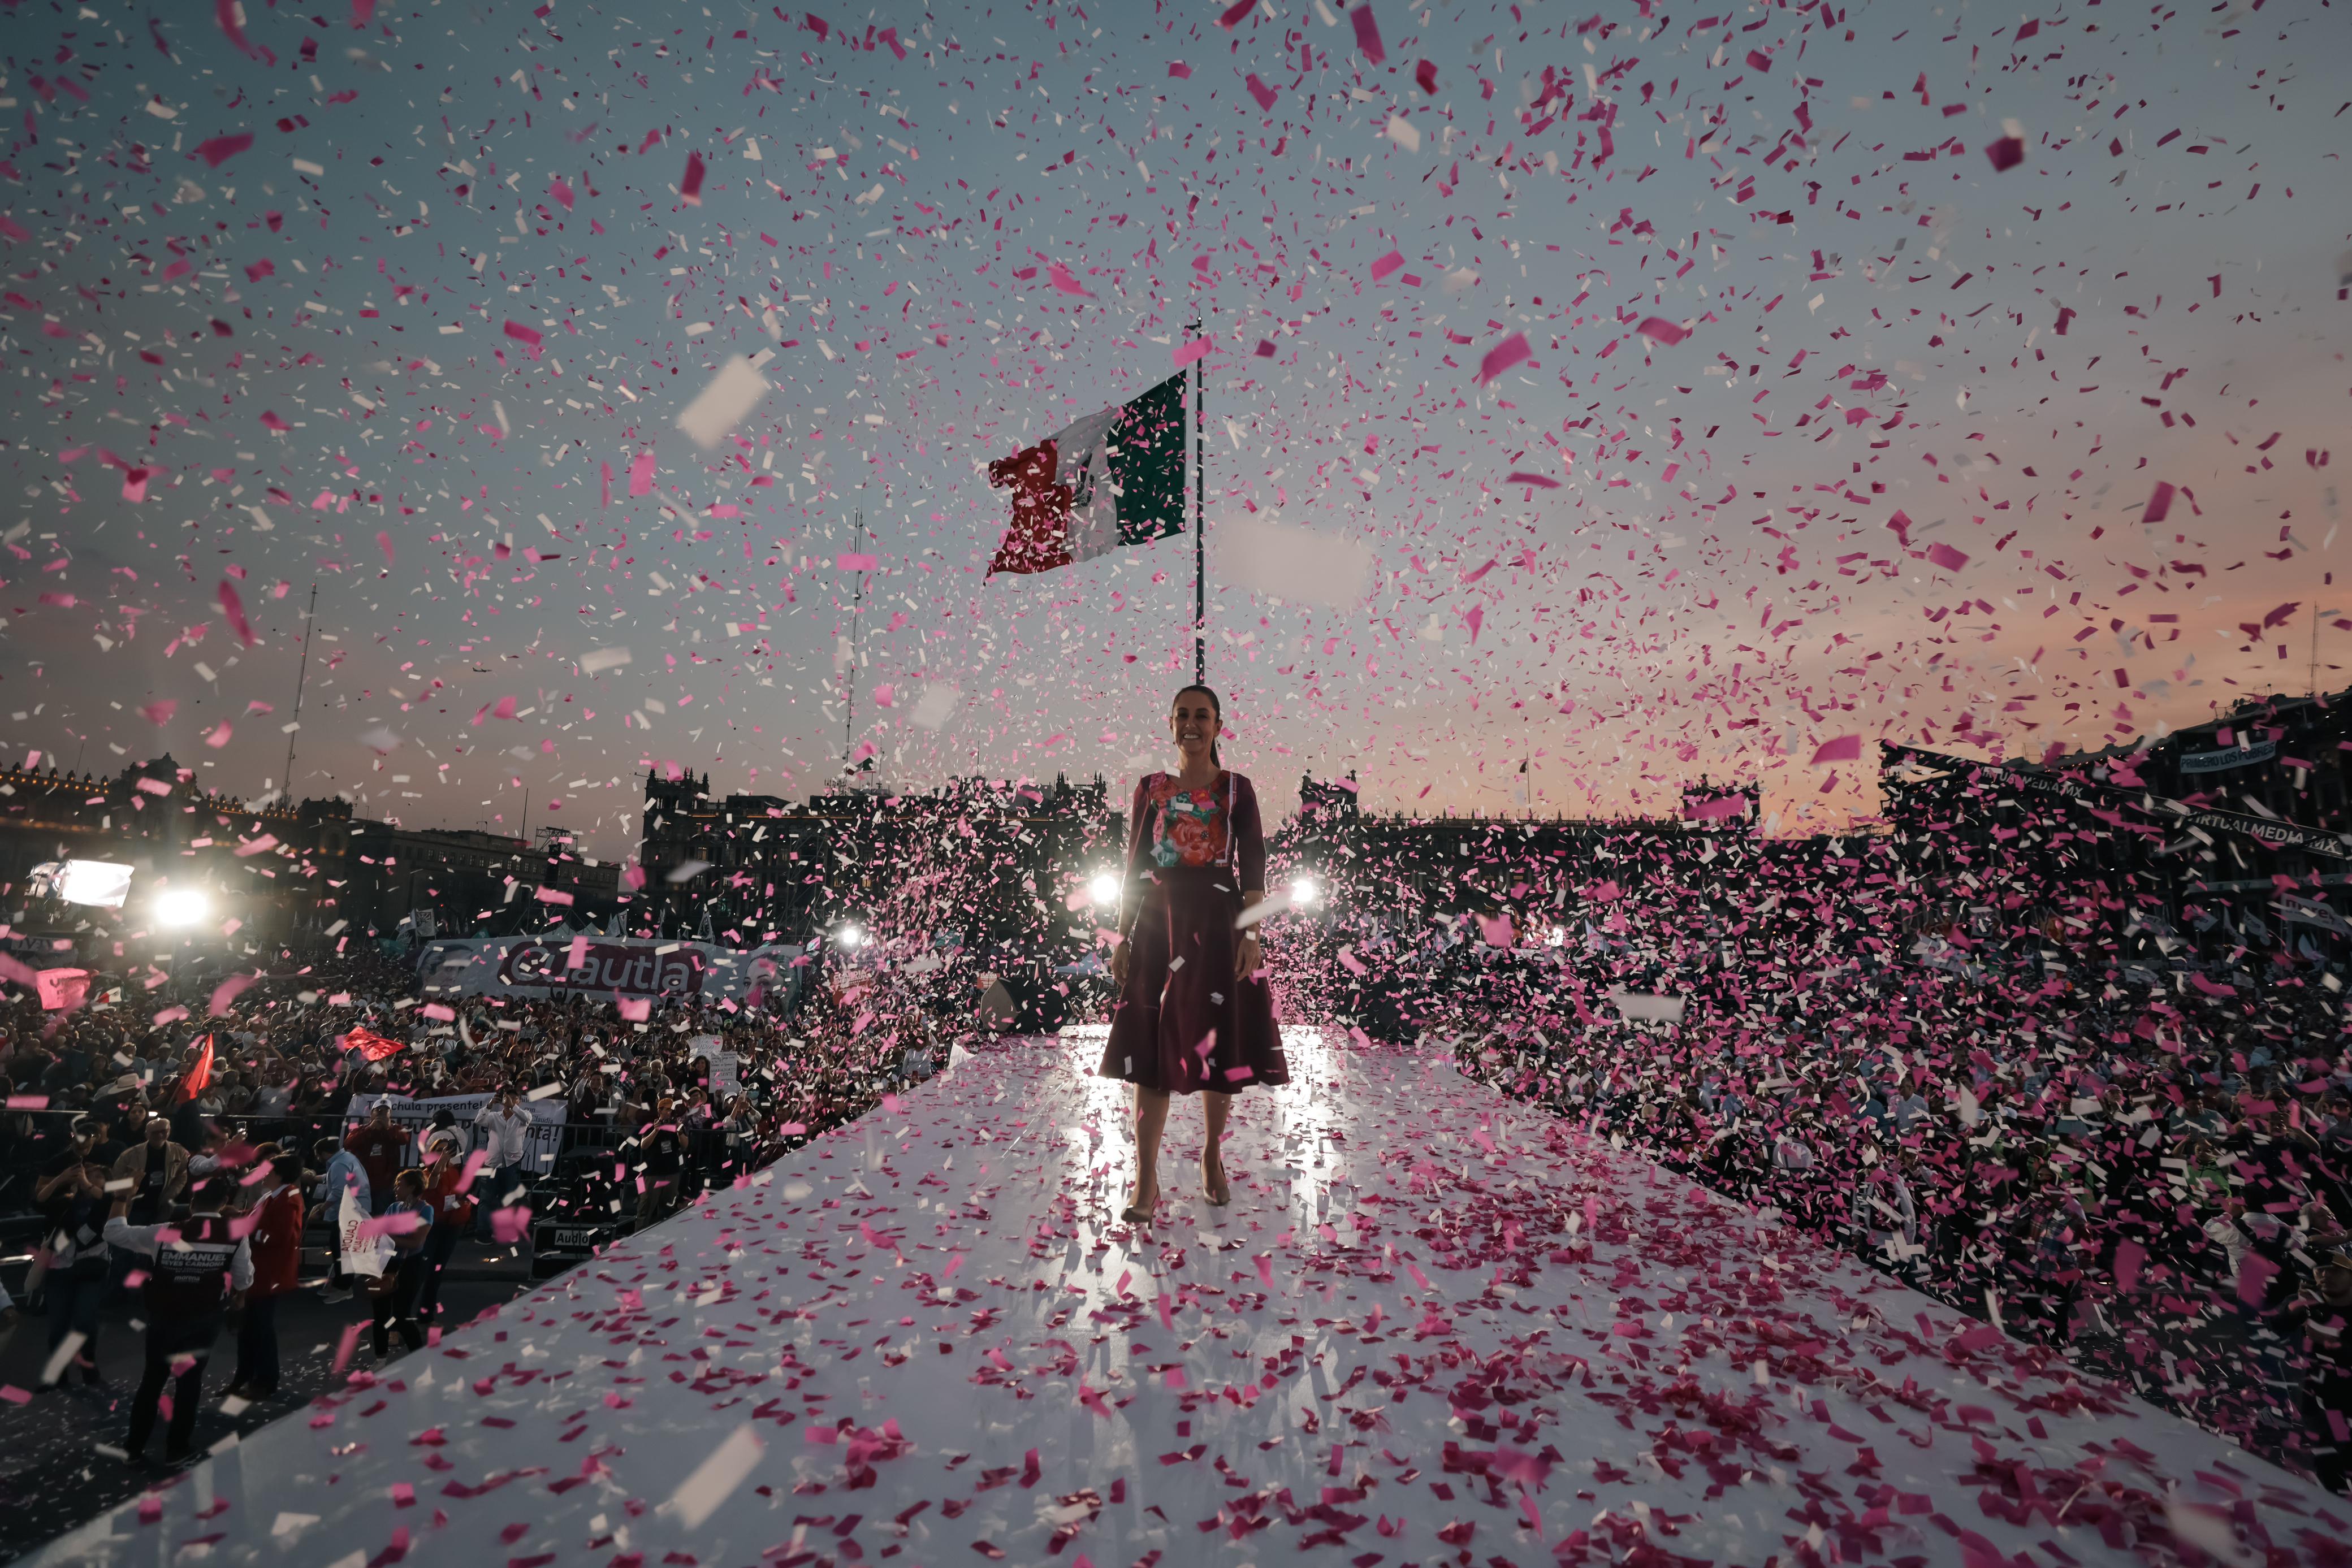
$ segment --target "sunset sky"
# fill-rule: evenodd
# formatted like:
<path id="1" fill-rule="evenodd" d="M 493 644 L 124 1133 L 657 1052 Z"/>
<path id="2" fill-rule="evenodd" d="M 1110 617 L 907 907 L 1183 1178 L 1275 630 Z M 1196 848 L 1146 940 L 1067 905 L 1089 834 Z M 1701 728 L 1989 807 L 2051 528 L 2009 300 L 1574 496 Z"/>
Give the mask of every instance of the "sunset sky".
<path id="1" fill-rule="evenodd" d="M 320 16 L 252 0 L 236 9 L 19 4 L 0 37 L 0 310 L 8 517 L 0 738 L 9 756 L 108 771 L 166 749 L 230 793 L 280 789 L 310 587 L 319 589 L 292 789 L 434 827 L 563 822 L 607 854 L 634 843 L 647 765 L 708 769 L 714 788 L 806 795 L 866 753 L 883 779 L 1134 773 L 1164 757 L 1167 700 L 1191 672 L 1192 534 L 1034 577 L 983 576 L 1010 514 L 984 465 L 1176 373 L 1186 343 L 1206 338 L 1211 673 L 1234 732 L 1224 755 L 1281 806 L 1302 774 L 1358 773 L 1373 809 L 1667 811 L 1685 779 L 1759 779 L 1781 833 L 1867 812 L 1876 738 L 2005 757 L 2137 740 L 2272 691 L 2352 685 L 2352 584 L 2336 589 L 2352 275 L 2352 35 L 2338 8 L 1878 5 L 1275 4 L 805 8 L 341 4 Z M 677 420 L 731 357 L 764 354 L 765 396 L 708 450 Z M 1326 536 L 1271 571 L 1242 559 L 1270 522 Z M 844 712 L 841 653 L 861 583 L 854 713 Z M 1863 761 L 1813 764 L 1849 736 Z"/>

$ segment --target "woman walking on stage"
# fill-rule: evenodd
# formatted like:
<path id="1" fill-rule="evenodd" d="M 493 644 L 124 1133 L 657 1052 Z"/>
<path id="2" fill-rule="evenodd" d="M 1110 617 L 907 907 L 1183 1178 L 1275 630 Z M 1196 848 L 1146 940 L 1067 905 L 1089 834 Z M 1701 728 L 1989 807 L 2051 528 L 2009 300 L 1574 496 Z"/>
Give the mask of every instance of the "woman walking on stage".
<path id="1" fill-rule="evenodd" d="M 1265 846 L 1258 804 L 1249 779 L 1223 769 L 1217 751 L 1222 706 L 1213 690 L 1195 685 L 1177 693 L 1168 722 L 1181 763 L 1176 774 L 1151 773 L 1138 783 L 1133 796 L 1121 905 L 1121 939 L 1111 956 L 1118 994 L 1099 1073 L 1135 1085 L 1138 1163 L 1135 1189 L 1120 1218 L 1149 1222 L 1159 1197 L 1155 1162 L 1171 1093 L 1202 1093 L 1207 1131 L 1202 1158 L 1204 1194 L 1213 1206 L 1230 1202 L 1220 1145 L 1232 1095 L 1245 1087 L 1289 1082 L 1255 930 L 1239 917 L 1265 899 Z"/>

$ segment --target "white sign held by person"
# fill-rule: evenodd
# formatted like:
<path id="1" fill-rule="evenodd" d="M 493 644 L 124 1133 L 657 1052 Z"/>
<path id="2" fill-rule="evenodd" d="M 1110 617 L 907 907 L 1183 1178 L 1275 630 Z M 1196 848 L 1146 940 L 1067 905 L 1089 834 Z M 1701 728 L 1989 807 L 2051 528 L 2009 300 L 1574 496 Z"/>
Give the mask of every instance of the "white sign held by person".
<path id="1" fill-rule="evenodd" d="M 722 1110 L 742 1091 L 740 1077 L 740 1057 L 724 1050 L 720 1037 L 714 1035 L 696 1036 L 688 1042 L 692 1056 L 709 1059 L 710 1065 L 709 1085 L 714 1104 Z"/>
<path id="2" fill-rule="evenodd" d="M 381 1279 L 396 1245 L 390 1237 L 383 1234 L 362 1235 L 362 1228 L 370 1217 L 365 1208 L 358 1204 L 354 1191 L 347 1188 L 342 1195 L 339 1221 L 339 1248 L 341 1265 L 345 1272 Z"/>

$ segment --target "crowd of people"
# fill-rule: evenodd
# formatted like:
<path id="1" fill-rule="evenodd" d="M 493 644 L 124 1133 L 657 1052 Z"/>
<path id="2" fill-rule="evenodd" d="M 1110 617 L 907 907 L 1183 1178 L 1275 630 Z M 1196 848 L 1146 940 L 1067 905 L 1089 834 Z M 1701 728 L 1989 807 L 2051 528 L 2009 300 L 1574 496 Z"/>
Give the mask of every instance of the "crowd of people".
<path id="1" fill-rule="evenodd" d="M 225 1395 L 254 1404 L 280 1396 L 277 1304 L 298 1289 L 363 1305 L 365 1346 L 378 1358 L 427 1343 L 441 1322 L 440 1281 L 469 1233 L 494 1248 L 529 1249 L 533 1187 L 551 1152 L 584 1146 L 635 1192 L 630 1220 L 649 1225 L 938 1069 L 954 1033 L 929 966 L 906 976 L 884 950 L 854 964 L 818 964 L 785 1007 L 681 996 L 625 1007 L 612 996 L 423 997 L 411 955 L 371 949 L 284 963 L 227 988 L 209 983 L 183 998 L 100 973 L 78 1009 L 44 1010 L 31 988 L 0 988 L 0 1222 L 32 1245 L 34 1266 L 17 1303 L 0 1288 L 0 1311 L 36 1310 L 47 1320 L 44 1389 L 102 1385 L 98 1341 L 113 1319 L 146 1322 L 145 1374 L 131 1403 L 126 1452 L 141 1459 L 167 1386 L 173 1399 L 165 1461 L 185 1458 L 212 1344 L 234 1321 L 236 1364 Z M 391 1113 L 403 1102 L 448 1101 L 424 1121 Z M 306 1244 L 327 1253 L 324 1274 L 303 1268 Z M 553 1120 L 557 1137 L 534 1143 L 531 1129 Z"/>
<path id="2" fill-rule="evenodd" d="M 2304 943 L 2207 959 L 2114 937 L 2133 922 L 2052 918 L 2063 890 L 2005 886 L 1996 868 L 1978 868 L 1981 907 L 2016 912 L 1982 939 L 1891 892 L 1903 884 L 1896 846 L 1885 838 L 1850 841 L 1831 862 L 1696 837 L 1643 843 L 1638 874 L 1588 865 L 1581 879 L 1496 859 L 1490 886 L 1570 887 L 1581 906 L 1548 920 L 1454 917 L 1408 924 L 1370 899 L 1320 933 L 1325 964 L 1298 1004 L 1374 1019 L 1368 1030 L 1452 1045 L 1466 1072 L 1844 1247 L 1916 1287 L 2346 1490 L 2352 1436 L 2352 1079 L 2343 964 Z"/>
<path id="3" fill-rule="evenodd" d="M 1819 1235 L 1913 1285 L 2345 1489 L 2352 1447 L 2352 1048 L 2347 1047 L 2347 964 L 2307 943 L 2198 958 L 2149 945 L 2132 921 L 2074 918 L 2061 888 L 2004 889 L 1991 867 L 1978 873 L 1982 905 L 2013 913 L 2000 935 L 1943 927 L 1885 837 L 1785 852 L 1740 837 L 1600 841 L 1575 872 L 1493 855 L 1485 885 L 1555 892 L 1552 915 L 1443 913 L 1402 906 L 1398 868 L 1357 864 L 1332 877 L 1335 914 L 1275 925 L 1268 946 L 1287 1011 L 1450 1044 L 1468 1072 Z M 534 1127 L 558 1114 L 564 1145 L 611 1152 L 644 1225 L 935 1069 L 950 1039 L 982 1023 L 979 960 L 917 936 L 820 963 L 789 1010 L 669 998 L 632 1019 L 608 997 L 423 997 L 403 956 L 373 950 L 299 964 L 183 999 L 98 983 L 79 1010 L 43 1012 L 30 995 L 0 997 L 0 1218 L 37 1228 L 54 1384 L 98 1375 L 91 1343 L 137 1273 L 154 1227 L 223 1224 L 235 1237 L 222 1278 L 243 1294 L 235 1391 L 250 1399 L 278 1393 L 270 1301 L 299 1288 L 364 1301 L 367 1346 L 380 1356 L 434 1334 L 442 1274 L 462 1236 L 527 1247 Z M 185 1375 L 187 1353 L 151 1345 L 147 1385 Z M 373 1109 L 383 1097 L 452 1102 L 424 1123 Z M 322 1281 L 302 1267 L 305 1226 L 335 1254 Z M 359 1229 L 337 1224 L 349 1193 Z"/>

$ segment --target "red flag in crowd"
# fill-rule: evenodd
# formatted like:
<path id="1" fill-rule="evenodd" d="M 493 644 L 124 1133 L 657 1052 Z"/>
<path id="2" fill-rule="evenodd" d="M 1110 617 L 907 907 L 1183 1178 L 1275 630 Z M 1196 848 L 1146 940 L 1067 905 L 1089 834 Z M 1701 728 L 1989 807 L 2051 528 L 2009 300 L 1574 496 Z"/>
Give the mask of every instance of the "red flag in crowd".
<path id="1" fill-rule="evenodd" d="M 213 1070 L 215 1055 L 215 1036 L 207 1033 L 203 1041 L 201 1051 L 195 1065 L 184 1078 L 176 1096 L 180 1101 L 193 1101 L 208 1084 Z"/>
<path id="2" fill-rule="evenodd" d="M 379 1061 L 386 1059 L 404 1049 L 404 1042 L 384 1036 L 363 1026 L 354 1026 L 346 1036 L 347 1044 L 359 1049 L 369 1061 Z"/>

